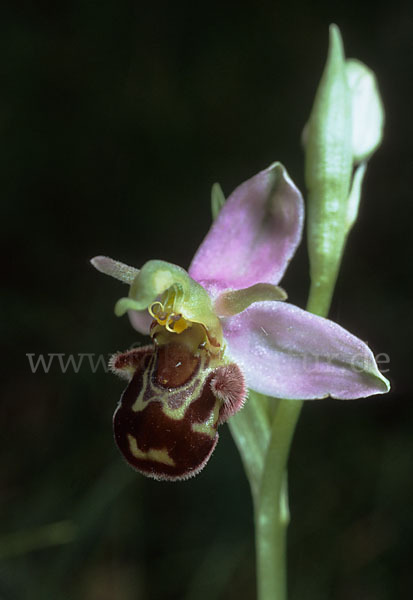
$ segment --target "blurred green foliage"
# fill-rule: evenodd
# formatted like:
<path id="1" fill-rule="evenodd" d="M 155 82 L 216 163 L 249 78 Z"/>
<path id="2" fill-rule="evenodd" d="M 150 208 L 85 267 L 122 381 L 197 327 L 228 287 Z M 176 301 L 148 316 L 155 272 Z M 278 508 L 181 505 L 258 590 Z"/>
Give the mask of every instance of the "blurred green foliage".
<path id="1" fill-rule="evenodd" d="M 111 416 L 124 385 L 100 368 L 93 374 L 86 361 L 78 371 L 62 373 L 55 361 L 48 373 L 31 372 L 26 353 L 109 354 L 141 341 L 125 319 L 117 320 L 111 312 L 122 287 L 93 271 L 87 259 L 102 253 L 137 266 L 154 257 L 186 266 L 210 224 L 209 186 L 219 179 L 227 196 L 235 186 L 274 160 L 281 160 L 303 190 L 303 159 L 299 143 L 325 59 L 328 23 L 335 21 L 340 26 L 348 54 L 366 62 L 377 74 L 387 113 L 384 144 L 371 163 L 364 190 L 360 218 L 350 239 L 330 316 L 389 357 L 392 395 L 355 402 L 319 401 L 306 406 L 297 430 L 290 465 L 290 499 L 293 518 L 289 536 L 289 579 L 291 600 L 377 600 L 410 598 L 413 528 L 411 357 L 410 283 L 412 202 L 411 180 L 412 3 L 402 2 L 393 8 L 384 3 L 328 2 L 190 3 L 140 3 L 124 0 L 60 3 L 43 1 L 2 4 L 0 24 L 1 87 L 0 100 L 2 211 L 2 307 L 1 340 L 4 346 L 0 412 L 1 441 L 0 456 L 0 600 L 190 600 L 251 599 L 255 597 L 253 531 L 250 495 L 238 456 L 226 428 L 212 460 L 201 476 L 182 484 L 159 483 L 142 478 L 125 466 L 112 441 Z M 304 243 L 283 283 L 294 303 L 304 305 L 308 288 L 308 267 Z"/>

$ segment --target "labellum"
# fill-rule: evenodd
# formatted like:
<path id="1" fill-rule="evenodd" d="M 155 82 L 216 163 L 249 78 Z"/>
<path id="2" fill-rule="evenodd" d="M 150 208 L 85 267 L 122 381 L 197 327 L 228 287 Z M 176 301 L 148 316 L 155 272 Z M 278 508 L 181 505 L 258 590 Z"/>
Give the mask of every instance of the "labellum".
<path id="1" fill-rule="evenodd" d="M 215 347 L 211 350 L 205 328 L 201 325 L 190 323 L 185 327 L 178 314 L 174 320 L 161 313 L 158 301 L 150 311 L 156 317 L 150 330 L 154 344 L 114 355 L 110 362 L 111 369 L 119 375 L 128 379 L 129 383 L 121 398 L 113 419 L 115 442 L 126 460 L 133 468 L 145 475 L 156 479 L 171 480 L 187 479 L 201 471 L 210 457 L 218 441 L 218 426 L 240 409 L 245 401 L 246 389 L 242 372 L 236 364 L 226 363 L 222 358 L 222 352 L 217 353 Z M 179 334 L 173 331 L 173 324 L 178 324 Z"/>

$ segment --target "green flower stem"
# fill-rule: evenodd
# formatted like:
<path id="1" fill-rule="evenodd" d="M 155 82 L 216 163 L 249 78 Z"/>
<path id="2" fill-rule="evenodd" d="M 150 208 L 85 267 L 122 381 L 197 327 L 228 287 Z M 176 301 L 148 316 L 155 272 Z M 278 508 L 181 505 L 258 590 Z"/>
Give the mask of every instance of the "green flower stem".
<path id="1" fill-rule="evenodd" d="M 286 467 L 291 443 L 295 428 L 302 406 L 302 401 L 280 400 L 272 423 L 271 434 L 266 455 L 258 502 L 255 503 L 255 517 L 258 599 L 263 600 L 284 600 L 286 596 L 286 535 L 289 517 L 287 490 L 287 472 Z"/>

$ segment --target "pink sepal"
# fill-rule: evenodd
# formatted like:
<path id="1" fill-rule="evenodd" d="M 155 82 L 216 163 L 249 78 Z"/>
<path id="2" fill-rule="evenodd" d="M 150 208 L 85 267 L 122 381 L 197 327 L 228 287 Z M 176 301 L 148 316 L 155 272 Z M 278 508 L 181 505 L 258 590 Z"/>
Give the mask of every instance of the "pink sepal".
<path id="1" fill-rule="evenodd" d="M 192 261 L 189 271 L 191 277 L 204 285 L 213 296 L 220 291 L 227 289 L 240 289 L 259 283 L 278 284 L 301 239 L 304 212 L 302 196 L 289 177 L 284 167 L 279 163 L 275 163 L 242 184 L 230 195 Z"/>
<path id="2" fill-rule="evenodd" d="M 229 357 L 241 367 L 245 375 L 248 387 L 268 396 L 290 399 L 309 399 L 324 398 L 328 396 L 339 399 L 354 399 L 384 393 L 389 390 L 389 383 L 378 370 L 373 354 L 366 344 L 332 321 L 319 317 L 287 303 L 277 302 L 260 302 L 253 305 L 238 315 L 222 320 L 224 335 L 227 342 Z"/>

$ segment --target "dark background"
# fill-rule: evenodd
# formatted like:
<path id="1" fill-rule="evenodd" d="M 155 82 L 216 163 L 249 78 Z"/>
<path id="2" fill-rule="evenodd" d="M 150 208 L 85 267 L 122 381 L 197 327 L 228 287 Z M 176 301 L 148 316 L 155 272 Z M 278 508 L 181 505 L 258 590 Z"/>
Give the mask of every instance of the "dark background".
<path id="1" fill-rule="evenodd" d="M 152 600 L 255 599 L 255 574 L 251 500 L 239 457 L 225 426 L 214 456 L 201 476 L 182 484 L 157 483 L 137 475 L 124 464 L 112 441 L 111 416 L 124 384 L 100 368 L 94 375 L 85 363 L 76 375 L 70 368 L 65 375 L 54 362 L 49 371 L 32 373 L 26 353 L 109 354 L 140 341 L 126 319 L 115 319 L 112 306 L 125 289 L 91 269 L 88 258 L 103 253 L 138 267 L 152 257 L 186 266 L 210 224 L 210 184 L 220 180 L 225 193 L 275 160 L 282 160 L 299 186 L 304 189 L 300 133 L 307 118 L 327 53 L 328 23 L 335 21 L 341 28 L 347 55 L 362 60 L 376 71 L 387 114 L 384 142 L 368 168 L 359 220 L 351 234 L 330 317 L 369 343 L 375 353 L 388 353 L 392 393 L 356 402 L 318 401 L 306 404 L 297 430 L 290 462 L 289 588 L 291 600 L 375 600 L 411 598 L 413 526 L 411 352 L 412 122 L 412 3 L 316 2 L 158 2 L 153 4 L 119 0 L 97 2 L 71 1 L 2 4 L 0 19 L 0 155 L 1 201 L 3 378 L 0 411 L 0 600 Z M 309 284 L 306 249 L 303 243 L 283 283 L 292 302 L 304 307 Z"/>

